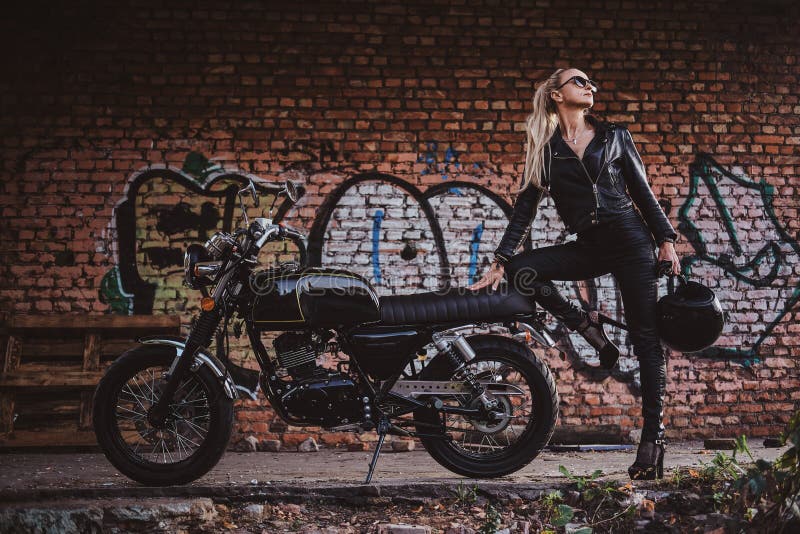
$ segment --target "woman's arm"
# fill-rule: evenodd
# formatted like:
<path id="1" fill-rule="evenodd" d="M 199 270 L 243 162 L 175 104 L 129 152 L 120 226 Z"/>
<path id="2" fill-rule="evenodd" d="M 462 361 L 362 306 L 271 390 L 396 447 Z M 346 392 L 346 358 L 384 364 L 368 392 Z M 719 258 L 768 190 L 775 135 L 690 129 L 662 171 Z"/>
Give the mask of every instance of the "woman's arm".
<path id="1" fill-rule="evenodd" d="M 670 240 L 674 242 L 678 236 L 660 205 L 656 199 L 648 183 L 644 165 L 632 139 L 630 132 L 624 127 L 622 133 L 624 143 L 623 148 L 626 183 L 630 194 L 643 216 L 659 247 L 666 241 Z"/>
<path id="2" fill-rule="evenodd" d="M 495 261 L 501 265 L 507 264 L 530 230 L 530 226 L 536 215 L 543 193 L 542 189 L 530 185 L 521 192 L 517 198 L 508 224 L 498 246 L 494 252 Z"/>

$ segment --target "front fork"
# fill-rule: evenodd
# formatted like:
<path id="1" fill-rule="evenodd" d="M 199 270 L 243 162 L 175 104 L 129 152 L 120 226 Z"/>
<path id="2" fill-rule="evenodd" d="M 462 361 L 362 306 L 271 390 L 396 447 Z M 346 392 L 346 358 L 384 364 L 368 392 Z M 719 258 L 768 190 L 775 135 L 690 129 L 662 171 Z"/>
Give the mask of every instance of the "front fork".
<path id="1" fill-rule="evenodd" d="M 202 311 L 188 338 L 182 352 L 168 372 L 167 381 L 158 400 L 151 408 L 148 414 L 148 418 L 154 427 L 160 427 L 164 425 L 169 414 L 169 407 L 172 403 L 174 395 L 180 383 L 186 375 L 194 361 L 194 356 L 200 348 L 210 345 L 213 334 L 220 322 L 221 312 L 216 308 L 210 311 Z"/>

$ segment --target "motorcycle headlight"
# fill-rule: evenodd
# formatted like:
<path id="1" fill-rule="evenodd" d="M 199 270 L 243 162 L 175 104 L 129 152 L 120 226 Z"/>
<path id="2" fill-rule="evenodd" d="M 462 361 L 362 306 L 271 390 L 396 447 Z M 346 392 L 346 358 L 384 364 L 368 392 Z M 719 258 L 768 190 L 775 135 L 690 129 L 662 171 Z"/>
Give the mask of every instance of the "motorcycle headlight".
<path id="1" fill-rule="evenodd" d="M 191 244 L 187 249 L 184 256 L 184 264 L 185 284 L 192 289 L 198 289 L 213 282 L 213 279 L 221 266 L 221 262 L 215 261 L 210 261 L 211 257 L 204 246 L 197 244 Z"/>

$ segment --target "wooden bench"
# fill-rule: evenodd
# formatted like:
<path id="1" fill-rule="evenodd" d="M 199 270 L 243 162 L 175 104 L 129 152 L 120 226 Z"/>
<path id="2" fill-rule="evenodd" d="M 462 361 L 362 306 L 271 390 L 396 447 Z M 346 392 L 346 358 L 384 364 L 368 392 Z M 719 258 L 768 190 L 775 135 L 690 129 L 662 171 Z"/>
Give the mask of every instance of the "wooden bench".
<path id="1" fill-rule="evenodd" d="M 180 316 L 55 315 L 51 316 L 17 315 L 11 317 L 0 329 L 0 448 L 78 446 L 88 446 L 96 444 L 91 422 L 91 408 L 94 389 L 110 363 L 123 352 L 134 345 L 137 337 L 148 335 L 180 335 Z"/>

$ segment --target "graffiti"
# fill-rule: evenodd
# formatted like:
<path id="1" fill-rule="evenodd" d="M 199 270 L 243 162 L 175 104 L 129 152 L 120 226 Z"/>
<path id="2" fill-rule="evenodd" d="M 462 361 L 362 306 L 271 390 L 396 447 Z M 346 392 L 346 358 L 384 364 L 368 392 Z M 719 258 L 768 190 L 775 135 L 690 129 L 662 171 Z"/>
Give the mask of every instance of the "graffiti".
<path id="1" fill-rule="evenodd" d="M 448 146 L 442 162 L 439 162 L 437 153 L 438 149 L 438 143 L 434 141 L 427 143 L 427 151 L 419 156 L 417 161 L 426 163 L 426 168 L 421 171 L 421 175 L 441 173 L 441 177 L 444 181 L 448 178 L 447 165 L 452 164 L 457 169 L 461 169 L 461 164 L 458 160 L 459 154 L 452 146 Z"/>
<path id="2" fill-rule="evenodd" d="M 336 171 L 343 172 L 354 169 L 355 165 L 350 162 L 351 153 L 338 150 L 332 139 L 318 141 L 306 140 L 292 141 L 289 146 L 279 151 L 278 155 L 288 162 L 283 171 L 298 170 L 309 172 L 317 170 Z"/>
<path id="3" fill-rule="evenodd" d="M 185 159 L 182 169 L 182 171 L 197 178 L 201 183 L 205 181 L 213 174 L 222 171 L 223 169 L 221 164 L 215 164 L 206 158 L 203 154 L 195 152 L 190 152 Z"/>
<path id="4" fill-rule="evenodd" d="M 434 141 L 427 143 L 427 151 L 419 156 L 417 161 L 426 163 L 426 168 L 421 171 L 420 175 L 433 174 L 440 174 L 443 181 L 449 179 L 448 170 L 448 166 L 453 165 L 458 172 L 462 169 L 462 164 L 458 160 L 459 154 L 452 146 L 448 146 L 442 162 L 439 162 L 437 153 L 438 149 L 438 143 Z M 455 187 L 449 188 L 454 194 L 461 195 L 461 191 Z M 477 163 L 474 167 L 478 168 Z"/>
<path id="5" fill-rule="evenodd" d="M 143 264 L 152 266 L 158 269 L 164 269 L 168 267 L 181 267 L 182 271 L 184 249 L 179 248 L 161 247 L 143 247 L 141 250 L 144 254 L 146 260 Z"/>
<path id="6" fill-rule="evenodd" d="M 440 158 L 439 151 L 439 143 L 435 141 L 426 142 L 426 149 L 417 156 L 417 163 L 424 163 L 425 167 L 420 171 L 420 175 L 439 175 L 443 181 L 462 175 L 467 175 L 478 178 L 485 178 L 491 176 L 500 176 L 500 171 L 490 164 L 474 162 L 470 165 L 462 163 L 460 159 L 461 153 L 451 145 L 446 148 L 444 153 Z M 460 194 L 458 188 L 453 188 L 455 194 Z"/>
<path id="7" fill-rule="evenodd" d="M 167 208 L 159 207 L 151 210 L 157 217 L 156 229 L 163 234 L 170 235 L 185 233 L 193 229 L 198 231 L 198 239 L 203 240 L 207 239 L 210 231 L 216 228 L 221 218 L 215 205 L 210 202 L 204 202 L 201 206 L 198 214 L 192 212 L 192 207 L 184 202 L 180 202 L 175 205 Z"/>
<path id="8" fill-rule="evenodd" d="M 478 279 L 477 274 L 477 270 L 478 250 L 484 227 L 484 223 L 479 223 L 473 231 L 472 238 L 470 245 L 469 279 L 470 284 L 476 283 Z"/>
<path id="9" fill-rule="evenodd" d="M 402 250 L 400 254 L 403 259 L 408 261 L 413 259 L 418 255 L 418 250 L 412 241 L 404 238 L 405 245 Z"/>
<path id="10" fill-rule="evenodd" d="M 507 202 L 487 188 L 472 182 L 450 180 L 433 185 L 423 192 L 397 177 L 378 173 L 366 173 L 349 178 L 325 199 L 309 233 L 309 257 L 312 265 L 346 268 L 355 271 L 371 281 L 380 294 L 414 293 L 423 290 L 442 290 L 455 286 L 465 286 L 479 279 L 490 264 L 493 248 L 502 236 L 512 209 Z M 622 318 L 621 300 L 613 277 L 608 275 L 594 280 L 575 282 L 555 282 L 560 290 L 581 302 L 584 307 L 596 308 L 613 317 Z M 560 347 L 571 360 L 575 371 L 592 380 L 605 380 L 610 372 L 599 368 L 595 350 L 579 337 L 551 317 L 547 325 L 559 340 Z M 567 233 L 550 200 L 546 199 L 542 205 L 532 231 L 537 247 L 563 241 Z M 638 359 L 626 354 L 612 374 L 613 378 L 637 388 Z M 612 336 L 621 346 L 628 342 L 622 331 L 611 331 Z M 371 246 L 363 249 L 356 246 L 369 235 L 373 236 Z M 523 250 L 530 250 L 532 243 L 530 235 L 523 244 Z M 368 219 L 367 213 L 382 215 Z"/>
<path id="11" fill-rule="evenodd" d="M 704 280 L 727 279 L 733 283 L 733 288 L 723 291 L 718 295 L 732 325 L 731 331 L 723 333 L 731 347 L 713 346 L 701 352 L 705 356 L 738 359 L 742 365 L 749 366 L 763 361 L 761 349 L 779 324 L 800 300 L 800 270 L 798 264 L 800 245 L 779 221 L 774 208 L 775 188 L 763 179 L 756 181 L 723 168 L 708 154 L 698 154 L 690 169 L 689 194 L 679 210 L 679 230 L 690 242 L 696 253 L 682 257 L 682 274 Z"/>
<path id="12" fill-rule="evenodd" d="M 422 289 L 434 290 L 449 284 L 451 279 L 441 230 L 432 207 L 418 188 L 395 176 L 372 172 L 354 175 L 340 185 L 324 200 L 312 225 L 308 238 L 308 256 L 310 265 L 340 266 L 358 272 L 372 281 L 380 292 L 390 294 Z M 377 214 L 381 212 L 379 225 L 375 217 L 369 218 L 369 213 Z M 380 278 L 376 277 L 375 265 L 380 265 Z"/>
<path id="13" fill-rule="evenodd" d="M 437 156 L 437 144 L 431 143 L 423 159 L 428 174 L 438 173 L 445 180 L 422 190 L 398 177 L 376 172 L 353 174 L 324 199 L 310 227 L 308 256 L 310 265 L 346 268 L 368 278 L 381 295 L 440 290 L 475 283 L 489 267 L 493 248 L 503 234 L 512 209 L 504 199 L 478 183 L 451 179 L 446 165 L 459 166 L 458 153 L 450 147 L 442 159 Z M 798 258 L 800 245 L 777 220 L 773 204 L 775 190 L 763 180 L 755 181 L 720 167 L 711 157 L 701 153 L 690 167 L 689 194 L 678 210 L 679 229 L 695 250 L 681 259 L 684 274 L 700 280 L 728 280 L 718 294 L 729 314 L 731 328 L 719 345 L 703 351 L 702 356 L 736 358 L 746 366 L 764 360 L 760 350 L 800 298 Z M 115 210 L 119 264 L 102 279 L 100 297 L 114 313 L 151 313 L 157 290 L 175 295 L 178 285 L 160 287 L 165 277 L 178 273 L 186 242 L 201 241 L 216 230 L 230 230 L 235 223 L 236 192 L 247 178 L 241 174 L 203 173 L 209 160 L 196 158 L 181 171 L 151 168 L 131 178 L 124 197 Z M 621 297 L 611 274 L 585 281 L 556 283 L 556 287 L 588 309 L 597 309 L 618 320 L 624 320 Z M 547 324 L 578 373 L 593 380 L 605 380 L 610 372 L 598 368 L 594 349 L 551 317 Z M 569 236 L 549 197 L 544 199 L 523 250 L 569 240 Z M 627 352 L 610 376 L 638 388 L 638 364 L 625 331 L 609 328 L 610 337 Z M 332 147 L 319 145 L 313 161 L 332 161 Z M 307 151 L 314 147 L 297 142 L 286 150 Z M 291 206 L 283 203 L 274 218 L 281 221 Z M 661 198 L 661 205 L 668 214 L 673 202 Z M 778 298 L 758 298 L 767 289 Z"/>
<path id="14" fill-rule="evenodd" d="M 155 298 L 164 299 L 173 307 L 179 308 L 184 302 L 182 295 L 182 257 L 187 243 L 205 241 L 215 231 L 230 231 L 235 226 L 239 203 L 237 193 L 252 177 L 262 196 L 274 196 L 282 185 L 266 183 L 259 178 L 237 173 L 201 173 L 197 176 L 169 168 L 151 166 L 131 177 L 125 189 L 124 197 L 115 207 L 110 234 L 114 237 L 117 267 L 114 276 L 108 275 L 101 284 L 101 301 L 110 304 L 112 313 L 152 314 Z M 273 220 L 281 222 L 292 203 L 284 198 L 273 215 Z M 201 162 L 199 156 L 192 156 L 190 167 L 195 174 Z M 261 216 L 261 209 L 253 208 L 252 216 Z M 303 196 L 306 188 L 298 186 L 298 195 Z M 117 294 L 124 296 L 124 306 Z"/>
<path id="15" fill-rule="evenodd" d="M 70 250 L 60 251 L 54 253 L 54 261 L 56 266 L 75 266 L 75 257 L 74 252 Z"/>
<path id="16" fill-rule="evenodd" d="M 379 255 L 380 229 L 384 214 L 382 210 L 377 210 L 373 217 L 372 244 L 372 261 L 374 277 L 377 283 L 381 284 L 381 277 Z"/>
<path id="17" fill-rule="evenodd" d="M 98 292 L 98 297 L 101 302 L 109 306 L 109 313 L 129 315 L 133 312 L 133 294 L 126 293 L 123 288 L 119 268 L 115 266 L 106 273 L 102 279 L 100 285 Z"/>

